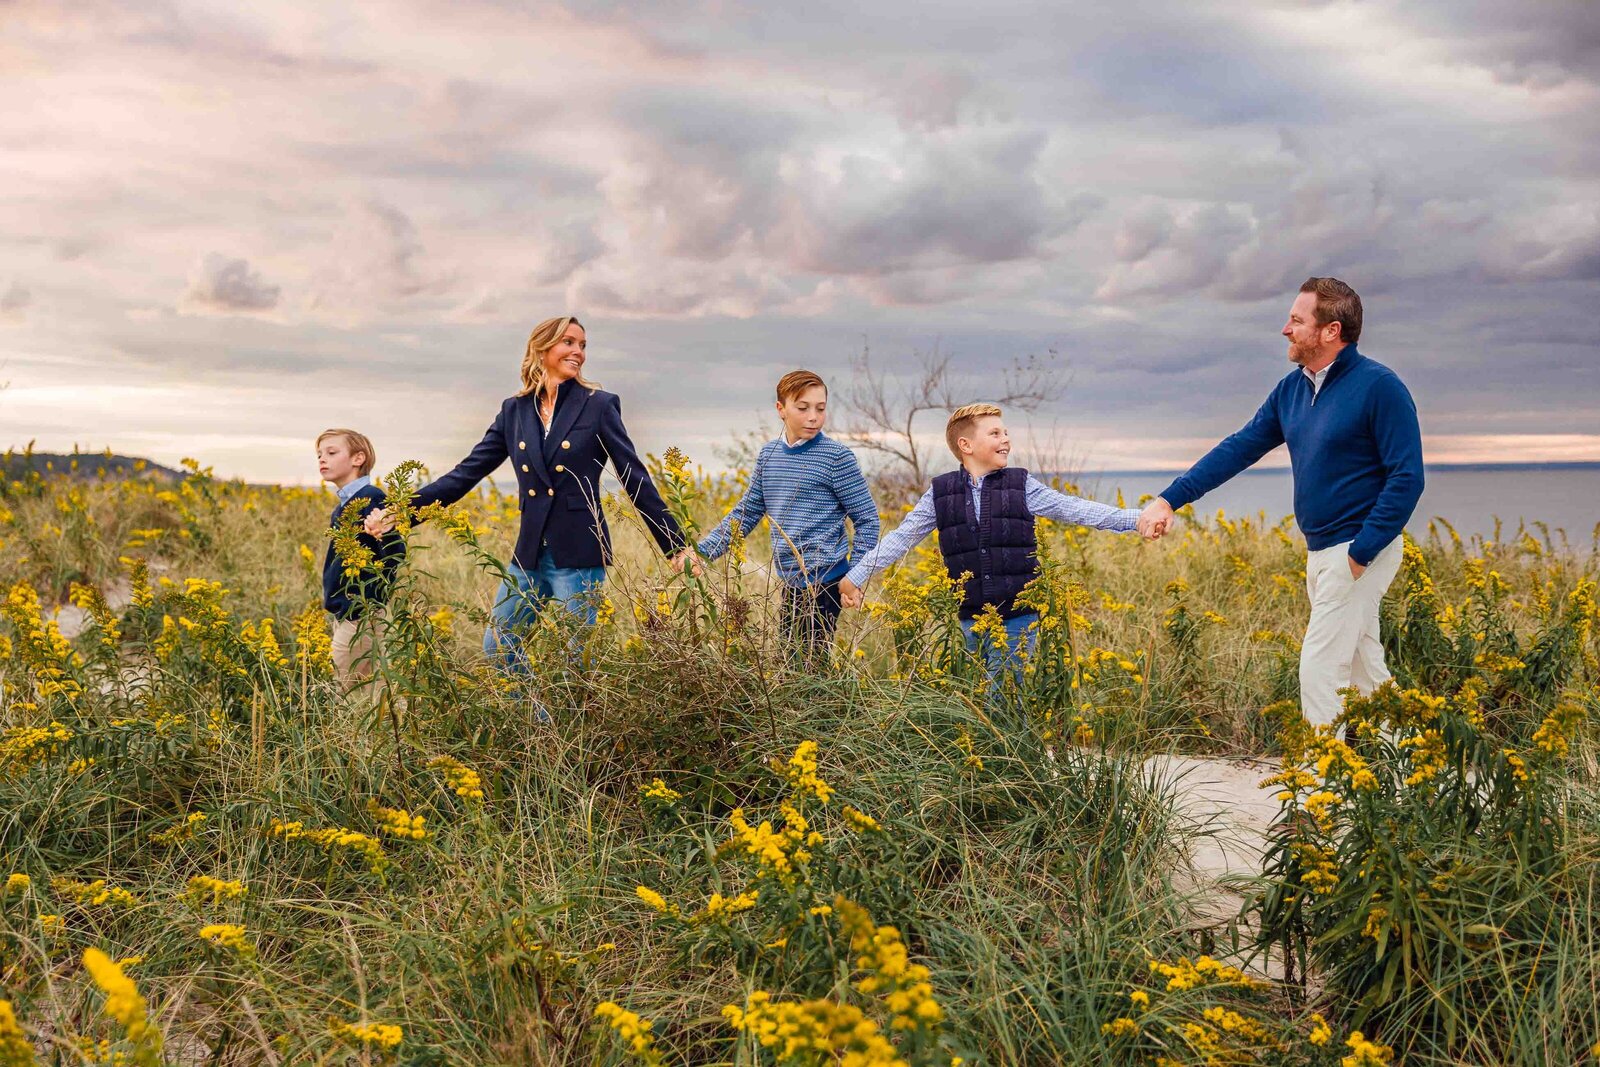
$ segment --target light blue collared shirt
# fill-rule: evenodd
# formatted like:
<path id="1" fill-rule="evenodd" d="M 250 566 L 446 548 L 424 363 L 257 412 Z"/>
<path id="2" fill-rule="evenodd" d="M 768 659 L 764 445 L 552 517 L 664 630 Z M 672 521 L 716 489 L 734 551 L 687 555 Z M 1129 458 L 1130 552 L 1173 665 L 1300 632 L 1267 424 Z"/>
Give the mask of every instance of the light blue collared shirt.
<path id="1" fill-rule="evenodd" d="M 371 476 L 361 476 L 341 487 L 336 487 L 336 492 L 340 505 L 346 504 L 360 490 L 372 484 Z"/>
<path id="2" fill-rule="evenodd" d="M 1120 532 L 1135 531 L 1140 510 L 1135 508 L 1120 508 L 1064 494 L 1043 484 L 1030 474 L 1025 482 L 1026 505 L 1033 516 L 1075 525 Z M 864 586 L 876 572 L 897 561 L 938 527 L 931 487 L 922 496 L 897 528 L 884 537 L 875 548 L 860 559 L 848 573 L 849 580 L 858 587 Z M 981 489 L 983 478 L 973 479 L 968 475 L 975 516 L 981 516 Z"/>

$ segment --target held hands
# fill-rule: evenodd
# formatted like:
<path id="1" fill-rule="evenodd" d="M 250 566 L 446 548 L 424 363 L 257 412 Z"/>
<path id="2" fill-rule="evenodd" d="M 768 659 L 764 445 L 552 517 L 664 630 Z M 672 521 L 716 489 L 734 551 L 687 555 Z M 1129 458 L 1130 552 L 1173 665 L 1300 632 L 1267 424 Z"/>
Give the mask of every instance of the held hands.
<path id="1" fill-rule="evenodd" d="M 367 512 L 364 518 L 363 527 L 365 533 L 373 537 L 383 537 L 393 530 L 395 526 L 395 520 L 386 508 L 376 508 Z"/>
<path id="2" fill-rule="evenodd" d="M 685 562 L 688 562 L 694 576 L 701 577 L 704 573 L 704 568 L 699 556 L 694 547 L 690 545 L 669 558 L 669 566 L 676 573 L 683 573 Z"/>
<path id="3" fill-rule="evenodd" d="M 841 603 L 848 608 L 855 609 L 861 606 L 863 597 L 861 589 L 847 577 L 840 581 L 839 588 Z"/>
<path id="4" fill-rule="evenodd" d="M 1147 540 L 1156 540 L 1168 531 L 1175 517 L 1173 509 L 1163 497 L 1156 497 L 1148 503 L 1139 516 L 1136 527 L 1138 533 Z"/>

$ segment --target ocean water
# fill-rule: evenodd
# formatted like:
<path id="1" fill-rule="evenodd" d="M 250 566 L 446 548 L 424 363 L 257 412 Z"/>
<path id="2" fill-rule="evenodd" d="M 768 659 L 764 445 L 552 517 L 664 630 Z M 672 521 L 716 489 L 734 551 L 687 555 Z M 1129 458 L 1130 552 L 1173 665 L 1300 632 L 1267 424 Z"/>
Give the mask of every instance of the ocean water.
<path id="1" fill-rule="evenodd" d="M 1424 494 L 1407 528 L 1416 536 L 1425 536 L 1433 518 L 1442 516 L 1464 537 L 1493 538 L 1497 519 L 1501 525 L 1501 538 L 1514 536 L 1522 523 L 1542 537 L 1532 524 L 1542 521 L 1559 547 L 1562 529 L 1571 548 L 1586 553 L 1596 549 L 1596 524 L 1600 522 L 1600 463 L 1568 466 L 1448 467 L 1427 469 Z M 1254 515 L 1264 510 L 1271 522 L 1293 512 L 1291 475 L 1287 469 L 1247 471 L 1195 503 L 1195 511 L 1209 517 L 1220 508 L 1230 515 Z M 1158 492 L 1174 478 L 1174 472 L 1105 472 L 1080 475 L 1077 483 L 1092 497 L 1110 502 L 1120 486 L 1130 506 L 1141 494 Z"/>

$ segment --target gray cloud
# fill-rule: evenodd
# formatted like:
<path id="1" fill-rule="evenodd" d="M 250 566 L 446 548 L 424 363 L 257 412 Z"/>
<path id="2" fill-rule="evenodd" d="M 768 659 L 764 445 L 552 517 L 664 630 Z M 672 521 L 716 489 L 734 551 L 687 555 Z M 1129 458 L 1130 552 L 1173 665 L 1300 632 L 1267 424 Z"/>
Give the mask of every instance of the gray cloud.
<path id="1" fill-rule="evenodd" d="M 1079 370 L 1061 424 L 1098 440 L 1129 424 L 1179 439 L 1229 429 L 1283 370 L 1278 327 L 1293 287 L 1309 273 L 1337 273 L 1364 293 L 1371 346 L 1412 381 L 1434 426 L 1532 433 L 1593 420 L 1592 403 L 1564 385 L 1591 342 L 1578 327 L 1600 277 L 1600 74 L 1593 3 L 1387 0 L 1318 4 L 1159 1 L 1114 7 L 1008 0 L 928 16 L 908 0 L 774 5 L 588 3 L 529 12 L 504 0 L 400 0 L 383 8 L 210 7 L 195 0 L 161 0 L 135 9 L 92 0 L 89 8 L 26 2 L 8 7 L 6 89 L 19 99 L 48 89 L 60 108 L 0 112 L 0 144 L 25 147 L 0 164 L 0 255 L 43 301 L 1 311 L 35 363 L 11 378 L 76 381 L 86 358 L 105 374 L 193 381 L 196 388 L 304 389 L 356 366 L 375 391 L 414 397 L 437 427 L 399 429 L 383 451 L 442 463 L 515 381 L 515 362 L 530 323 L 568 309 L 586 316 L 596 377 L 629 391 L 631 420 L 659 442 L 698 433 L 710 441 L 764 411 L 774 369 L 800 362 L 837 375 L 866 334 L 891 370 L 937 340 L 981 371 L 1019 354 L 1059 346 Z M 248 262 L 215 254 L 194 263 L 194 249 L 249 249 Z"/>
<path id="2" fill-rule="evenodd" d="M 230 314 L 263 312 L 275 308 L 279 302 L 281 287 L 267 283 L 245 259 L 228 257 L 215 252 L 207 254 L 196 263 L 190 274 L 188 287 L 179 302 L 180 309 L 188 312 Z"/>

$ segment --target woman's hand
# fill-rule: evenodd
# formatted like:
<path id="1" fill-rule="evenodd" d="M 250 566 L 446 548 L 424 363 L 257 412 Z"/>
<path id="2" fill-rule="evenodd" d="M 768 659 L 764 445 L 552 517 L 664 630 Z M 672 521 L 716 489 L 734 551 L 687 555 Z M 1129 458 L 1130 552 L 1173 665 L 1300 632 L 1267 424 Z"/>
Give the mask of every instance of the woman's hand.
<path id="1" fill-rule="evenodd" d="M 394 518 L 389 512 L 387 508 L 376 508 L 368 512 L 364 519 L 363 528 L 365 533 L 373 537 L 382 537 L 393 531 L 395 524 Z"/>

